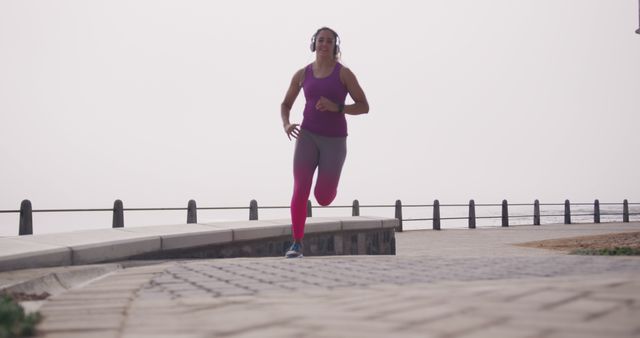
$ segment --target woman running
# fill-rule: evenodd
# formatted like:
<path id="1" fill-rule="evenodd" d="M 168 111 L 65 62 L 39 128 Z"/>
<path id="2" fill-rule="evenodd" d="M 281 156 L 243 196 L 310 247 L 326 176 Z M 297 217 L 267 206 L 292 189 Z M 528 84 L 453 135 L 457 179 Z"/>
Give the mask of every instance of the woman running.
<path id="1" fill-rule="evenodd" d="M 312 35 L 310 48 L 315 54 L 315 61 L 295 73 L 281 105 L 281 116 L 285 132 L 289 138 L 294 137 L 296 141 L 293 163 L 294 185 L 291 208 L 293 243 L 285 257 L 290 258 L 303 257 L 302 243 L 307 212 L 307 204 L 316 167 L 318 171 L 314 194 L 319 205 L 328 206 L 336 196 L 339 179 L 346 155 L 347 124 L 345 114 L 356 115 L 368 113 L 369 107 L 366 97 L 353 72 L 338 62 L 340 54 L 339 37 L 335 31 L 327 27 L 322 27 Z M 290 111 L 302 87 L 306 101 L 301 125 L 290 122 Z M 347 92 L 353 100 L 353 104 L 345 105 Z"/>

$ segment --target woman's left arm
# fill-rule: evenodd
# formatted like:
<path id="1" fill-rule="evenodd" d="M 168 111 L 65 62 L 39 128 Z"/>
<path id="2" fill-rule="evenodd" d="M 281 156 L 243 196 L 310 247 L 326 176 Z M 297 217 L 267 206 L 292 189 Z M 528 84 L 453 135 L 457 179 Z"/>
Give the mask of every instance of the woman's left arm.
<path id="1" fill-rule="evenodd" d="M 349 105 L 344 105 L 341 113 L 355 115 L 366 114 L 369 110 L 369 106 L 366 97 L 355 76 L 348 68 L 342 67 L 340 71 L 340 79 L 345 86 L 354 103 Z M 339 112 L 340 108 L 338 104 L 322 96 L 318 101 L 315 106 L 319 111 Z"/>
<path id="2" fill-rule="evenodd" d="M 353 104 L 347 105 L 344 106 L 343 113 L 353 115 L 367 114 L 369 111 L 369 105 L 364 92 L 360 86 L 354 73 L 349 69 L 345 67 L 341 68 L 340 76 L 347 89 L 348 92 L 354 102 Z"/>

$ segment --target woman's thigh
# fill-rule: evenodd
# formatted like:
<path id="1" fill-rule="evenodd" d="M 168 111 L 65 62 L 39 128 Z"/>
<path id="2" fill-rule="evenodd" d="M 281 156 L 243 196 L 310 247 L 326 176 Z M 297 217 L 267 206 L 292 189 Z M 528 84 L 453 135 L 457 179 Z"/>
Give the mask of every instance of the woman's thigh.
<path id="1" fill-rule="evenodd" d="M 295 153 L 294 151 L 293 168 L 294 178 L 296 185 L 301 184 L 308 185 L 310 188 L 315 171 L 319 161 L 319 152 L 315 141 L 312 136 L 307 131 L 302 130 L 296 142 Z"/>
<path id="2" fill-rule="evenodd" d="M 319 146 L 318 173 L 316 188 L 325 189 L 329 192 L 334 192 L 337 188 L 341 173 L 346 157 L 347 152 L 346 141 L 346 137 L 320 137 L 318 142 Z"/>

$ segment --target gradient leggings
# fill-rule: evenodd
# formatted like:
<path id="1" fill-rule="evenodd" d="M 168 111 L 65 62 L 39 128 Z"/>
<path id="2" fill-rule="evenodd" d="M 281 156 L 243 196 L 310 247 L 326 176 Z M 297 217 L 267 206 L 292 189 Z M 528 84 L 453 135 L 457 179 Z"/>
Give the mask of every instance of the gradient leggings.
<path id="1" fill-rule="evenodd" d="M 307 212 L 307 205 L 315 171 L 318 167 L 318 173 L 314 193 L 316 199 L 319 205 L 325 206 L 330 204 L 336 196 L 339 179 L 346 155 L 346 137 L 327 137 L 318 135 L 302 129 L 296 143 L 293 163 L 294 171 L 294 186 L 291 204 L 291 214 L 293 238 L 298 240 L 303 238 Z"/>

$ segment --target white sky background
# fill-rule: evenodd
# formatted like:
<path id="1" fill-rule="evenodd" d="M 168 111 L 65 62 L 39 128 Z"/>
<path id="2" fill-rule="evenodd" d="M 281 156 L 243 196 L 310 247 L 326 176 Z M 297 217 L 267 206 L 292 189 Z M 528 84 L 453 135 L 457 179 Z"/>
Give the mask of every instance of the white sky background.
<path id="1" fill-rule="evenodd" d="M 479 203 L 498 203 L 505 198 L 514 203 L 575 201 L 640 202 L 640 136 L 640 36 L 633 33 L 638 27 L 638 2 L 597 0 L 341 1 L 306 2 L 298 1 L 4 1 L 0 2 L 0 209 L 18 209 L 22 199 L 31 199 L 34 208 L 110 208 L 115 199 L 123 199 L 125 207 L 185 207 L 190 198 L 202 206 L 245 206 L 254 198 L 262 205 L 287 205 L 291 196 L 293 144 L 282 131 L 279 107 L 294 71 L 313 61 L 308 39 L 317 28 L 326 25 L 336 29 L 342 39 L 343 63 L 355 72 L 370 102 L 370 114 L 349 118 L 348 154 L 335 204 L 350 204 L 355 197 L 363 204 L 392 204 L 397 198 L 406 203 L 465 203 L 472 197 Z M 0 215 L 0 236 L 17 232 L 17 215 Z M 48 230 L 65 228 L 74 216 L 52 216 Z M 304 97 L 300 95 L 292 112 L 292 121 L 301 122 Z M 154 216 L 138 216 L 139 223 L 168 223 Z M 105 226 L 110 226 L 110 215 L 103 214 Z"/>

